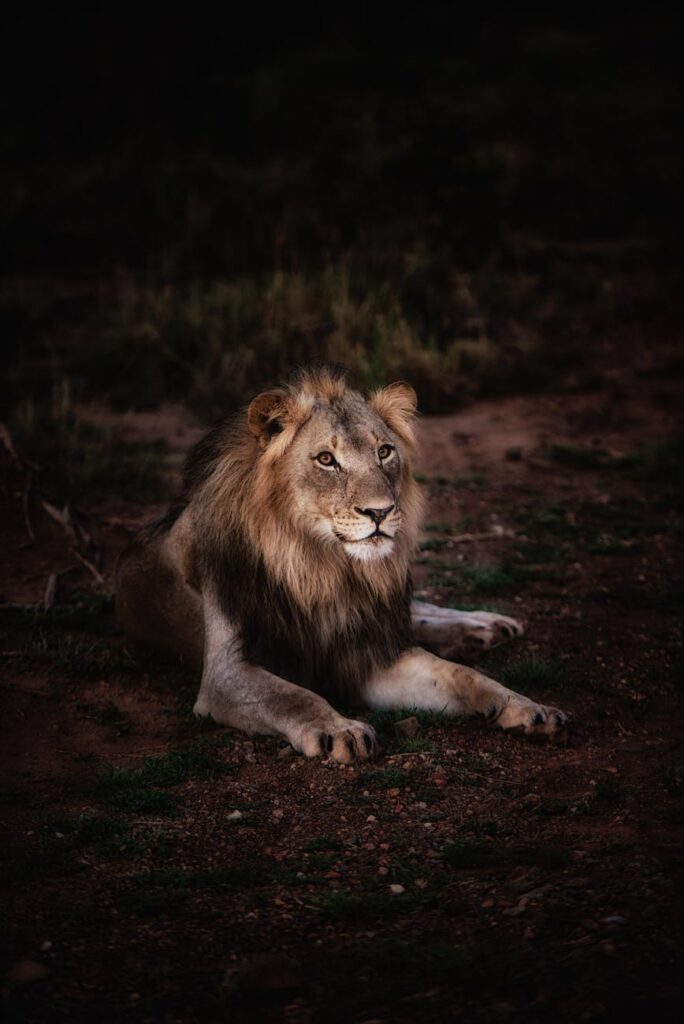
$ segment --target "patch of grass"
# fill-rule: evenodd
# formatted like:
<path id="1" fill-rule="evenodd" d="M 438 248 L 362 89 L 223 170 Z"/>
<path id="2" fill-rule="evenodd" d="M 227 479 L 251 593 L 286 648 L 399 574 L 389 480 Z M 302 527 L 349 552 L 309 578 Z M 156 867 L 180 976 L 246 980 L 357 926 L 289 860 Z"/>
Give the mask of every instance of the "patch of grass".
<path id="1" fill-rule="evenodd" d="M 62 839 L 66 846 L 73 849 L 92 847 L 95 853 L 101 856 L 132 859 L 142 857 L 154 847 L 165 843 L 165 835 L 159 831 L 146 831 L 133 833 L 128 823 L 118 818 L 98 817 L 86 814 L 71 818 L 53 818 L 46 828 L 51 836 Z"/>
<path id="2" fill-rule="evenodd" d="M 337 862 L 337 858 L 335 854 L 329 853 L 314 853 L 307 856 L 306 863 L 306 868 L 307 872 L 314 873 L 326 871 L 332 868 Z"/>
<path id="3" fill-rule="evenodd" d="M 530 503 L 518 506 L 514 511 L 515 517 L 527 533 L 537 536 L 542 536 L 546 534 L 556 537 L 571 537 L 576 534 L 577 528 L 570 510 L 565 505 L 558 503 L 547 503 L 541 502 L 533 504 Z"/>
<path id="4" fill-rule="evenodd" d="M 374 770 L 364 773 L 363 779 L 368 786 L 376 786 L 381 789 L 402 788 L 407 787 L 411 781 L 410 776 L 405 772 L 397 768 L 390 767 L 379 770 Z"/>
<path id="5" fill-rule="evenodd" d="M 423 541 L 419 544 L 419 551 L 429 551 L 440 550 L 448 544 L 448 539 L 438 538 L 430 538 L 430 539 Z"/>
<path id="6" fill-rule="evenodd" d="M 115 768 L 112 773 L 118 784 L 125 786 L 134 785 L 167 787 L 179 785 L 191 778 L 206 779 L 231 772 L 232 767 L 217 759 L 216 755 L 219 750 L 229 748 L 232 741 L 224 734 L 197 742 L 179 751 L 173 751 L 157 757 L 145 757 L 140 767 L 132 769 Z"/>
<path id="7" fill-rule="evenodd" d="M 554 690 L 583 689 L 590 685 L 593 672 L 582 663 L 569 659 L 551 658 L 533 654 L 524 654 L 513 659 L 508 658 L 500 652 L 495 652 L 483 661 L 486 672 L 513 690 L 524 694 L 535 691 Z"/>
<path id="8" fill-rule="evenodd" d="M 553 544 L 546 543 L 537 543 L 533 541 L 525 541 L 516 546 L 515 553 L 516 557 L 522 562 L 529 565 L 565 562 L 568 558 L 568 552 L 566 548 L 559 545 L 557 542 Z"/>
<path id="9" fill-rule="evenodd" d="M 52 835 L 58 834 L 58 838 L 67 838 L 73 847 L 79 848 L 97 843 L 109 841 L 129 831 L 129 826 L 118 818 L 100 817 L 84 814 L 74 817 L 68 818 L 54 818 L 49 821 L 46 828 Z"/>
<path id="10" fill-rule="evenodd" d="M 110 592 L 85 589 L 78 589 L 73 591 L 64 599 L 56 603 L 43 617 L 48 621 L 72 629 L 88 632 L 102 636 L 117 635 L 121 632 L 114 616 L 114 594 Z"/>
<path id="11" fill-rule="evenodd" d="M 409 707 L 402 709 L 374 709 L 366 716 L 369 723 L 375 728 L 378 733 L 394 735 L 394 727 L 396 723 L 410 717 L 415 717 L 422 728 L 441 727 L 454 722 L 454 718 L 441 712 L 427 711 L 413 707 Z"/>
<path id="12" fill-rule="evenodd" d="M 132 730 L 132 723 L 129 716 L 123 712 L 114 702 L 110 701 L 100 705 L 84 703 L 79 703 L 76 708 L 85 717 L 102 725 L 112 728 L 121 736 L 130 734 Z"/>
<path id="13" fill-rule="evenodd" d="M 37 629 L 28 635 L 24 647 L 24 660 L 29 663 L 47 664 L 69 677 L 83 679 L 100 679 L 112 674 L 139 675 L 142 671 L 141 666 L 125 646 L 109 645 L 105 642 L 86 640 L 72 633 L 65 634 L 49 632 L 43 629 Z"/>
<path id="14" fill-rule="evenodd" d="M 84 492 L 91 498 L 114 495 L 141 502 L 159 499 L 165 492 L 164 474 L 166 448 L 163 443 L 132 445 L 122 441 L 111 426 L 90 416 L 74 404 L 68 382 L 63 381 L 53 396 L 52 404 L 39 407 L 29 401 L 18 407 L 9 426 L 18 450 L 40 466 L 40 483 L 61 501 L 68 502 L 82 499 Z"/>
<path id="15" fill-rule="evenodd" d="M 501 568 L 479 565 L 463 566 L 460 575 L 469 591 L 479 591 L 484 593 L 499 594 L 511 590 L 516 584 L 515 576 L 511 571 Z"/>
<path id="16" fill-rule="evenodd" d="M 329 836 L 323 835 L 315 837 L 306 843 L 302 848 L 303 852 L 338 851 L 343 849 L 343 845 L 339 840 Z"/>
<path id="17" fill-rule="evenodd" d="M 558 443 L 551 446 L 550 457 L 560 464 L 574 469 L 595 469 L 611 465 L 613 461 L 608 452 L 598 447 L 576 446 L 565 443 Z"/>
<path id="18" fill-rule="evenodd" d="M 230 744 L 230 740 L 222 734 L 217 737 L 208 738 L 179 751 L 174 751 L 159 757 L 145 757 L 139 767 L 125 768 L 112 766 L 99 782 L 97 792 L 100 801 L 112 807 L 132 813 L 175 814 L 180 803 L 175 795 L 159 792 L 159 788 L 163 789 L 178 786 L 193 778 L 205 780 L 233 771 L 233 767 L 216 758 L 218 750 Z"/>
<path id="19" fill-rule="evenodd" d="M 210 870 L 186 871 L 171 867 L 154 869 L 127 879 L 123 886 L 119 902 L 140 917 L 173 916 L 179 913 L 193 894 L 225 889 L 242 891 L 269 884 L 273 881 L 273 871 L 257 860 L 241 865 L 232 865 Z"/>
<path id="20" fill-rule="evenodd" d="M 165 817 L 172 817 L 178 815 L 181 805 L 181 800 L 176 794 L 164 792 L 152 789 L 133 789 L 110 783 L 106 780 L 99 785 L 97 792 L 98 800 L 104 805 L 116 810 L 129 814 L 136 814 Z"/>
<path id="21" fill-rule="evenodd" d="M 450 867 L 461 869 L 487 867 L 495 867 L 501 865 L 531 865 L 547 867 L 559 867 L 565 865 L 569 859 L 568 851 L 560 848 L 550 847 L 496 844 L 473 840 L 461 839 L 445 845 L 442 851 L 442 861 Z"/>
<path id="22" fill-rule="evenodd" d="M 627 466 L 636 471 L 636 475 L 643 479 L 661 479 L 665 477 L 680 475 L 684 464 L 684 435 L 676 435 L 668 440 L 656 445 L 646 446 L 626 456 L 624 461 Z"/>
<path id="23" fill-rule="evenodd" d="M 436 748 L 433 742 L 423 737 L 416 736 L 414 737 L 397 737 L 392 747 L 398 752 L 408 754 L 413 753 L 421 753 L 434 752 Z"/>
<path id="24" fill-rule="evenodd" d="M 604 531 L 599 533 L 591 540 L 587 542 L 586 547 L 587 551 L 592 554 L 605 555 L 634 555 L 642 553 L 644 549 L 643 543 L 635 540 L 625 539 Z"/>
<path id="25" fill-rule="evenodd" d="M 396 895 L 388 891 L 374 891 L 359 893 L 342 890 L 334 890 L 311 901 L 312 905 L 325 918 L 341 924 L 358 924 L 368 921 L 387 919 L 409 913 L 431 902 L 433 897 L 424 893 L 408 892 Z"/>
<path id="26" fill-rule="evenodd" d="M 444 533 L 447 534 L 453 532 L 454 528 L 453 524 L 442 522 L 436 522 L 432 523 L 425 523 L 424 528 L 426 532 Z"/>

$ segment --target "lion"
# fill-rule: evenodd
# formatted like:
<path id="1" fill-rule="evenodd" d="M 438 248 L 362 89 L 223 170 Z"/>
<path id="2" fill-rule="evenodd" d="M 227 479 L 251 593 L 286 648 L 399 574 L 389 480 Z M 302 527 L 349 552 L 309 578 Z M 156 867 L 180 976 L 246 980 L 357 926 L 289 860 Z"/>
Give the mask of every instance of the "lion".
<path id="1" fill-rule="evenodd" d="M 181 495 L 165 516 L 146 529 L 123 555 L 118 571 L 117 606 L 120 621 L 128 637 L 201 669 L 201 682 L 193 712 L 247 733 L 281 736 L 306 757 L 326 755 L 343 764 L 371 759 L 380 749 L 371 724 L 344 716 L 333 706 L 424 710 L 456 715 L 479 715 L 497 727 L 550 738 L 566 728 L 567 716 L 559 709 L 538 704 L 453 659 L 461 649 L 482 650 L 523 633 L 516 620 L 484 611 L 462 612 L 413 601 L 410 567 L 421 520 L 421 491 L 414 479 L 416 393 L 407 383 L 394 383 L 365 397 L 349 386 L 345 372 L 326 366 L 301 371 L 288 382 L 257 395 L 239 416 L 218 423 L 188 455 Z"/>

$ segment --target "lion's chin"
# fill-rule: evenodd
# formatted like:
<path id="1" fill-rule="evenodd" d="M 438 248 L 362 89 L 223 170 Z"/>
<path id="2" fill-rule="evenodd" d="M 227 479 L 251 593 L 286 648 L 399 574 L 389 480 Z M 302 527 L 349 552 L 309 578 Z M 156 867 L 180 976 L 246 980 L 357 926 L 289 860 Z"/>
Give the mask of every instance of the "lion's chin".
<path id="1" fill-rule="evenodd" d="M 343 546 L 348 555 L 357 560 L 364 562 L 374 561 L 388 557 L 394 551 L 395 543 L 393 539 L 388 537 L 379 536 L 364 540 L 353 542 L 345 542 Z"/>

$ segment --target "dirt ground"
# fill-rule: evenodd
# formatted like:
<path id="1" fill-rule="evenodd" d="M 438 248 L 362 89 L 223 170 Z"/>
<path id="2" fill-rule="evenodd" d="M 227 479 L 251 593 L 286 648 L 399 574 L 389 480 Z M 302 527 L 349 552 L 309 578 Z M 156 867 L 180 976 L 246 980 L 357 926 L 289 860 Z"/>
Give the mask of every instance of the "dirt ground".
<path id="1" fill-rule="evenodd" d="M 526 637 L 481 659 L 483 670 L 571 713 L 575 725 L 568 744 L 536 745 L 482 726 L 422 715 L 413 738 L 396 733 L 394 716 L 372 716 L 384 736 L 385 752 L 375 764 L 346 768 L 297 756 L 280 741 L 201 727 L 190 715 L 196 682 L 183 672 L 127 649 L 115 625 L 111 580 L 117 553 L 151 509 L 113 498 L 93 506 L 85 494 L 69 520 L 57 521 L 50 497 L 33 490 L 25 503 L 26 467 L 4 460 L 1 600 L 4 926 L 0 938 L 4 1018 L 19 1021 L 215 1022 L 614 1021 L 621 1014 L 674 1020 L 682 972 L 681 917 L 677 896 L 682 864 L 679 830 L 684 814 L 681 714 L 682 612 L 680 409 L 681 383 L 668 352 L 615 371 L 600 392 L 495 399 L 421 423 L 422 463 L 417 469 L 430 507 L 415 576 L 418 593 L 440 604 L 497 609 L 524 621 Z M 130 440 L 164 437 L 178 454 L 198 433 L 182 410 L 164 409 L 163 415 L 127 416 L 121 428 Z"/>

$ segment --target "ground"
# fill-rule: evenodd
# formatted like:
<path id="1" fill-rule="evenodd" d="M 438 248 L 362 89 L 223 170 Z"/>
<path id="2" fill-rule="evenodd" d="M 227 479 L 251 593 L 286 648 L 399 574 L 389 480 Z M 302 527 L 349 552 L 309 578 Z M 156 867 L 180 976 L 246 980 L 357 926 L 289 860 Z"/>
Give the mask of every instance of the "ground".
<path id="1" fill-rule="evenodd" d="M 621 1012 L 674 1020 L 682 960 L 676 895 L 682 860 L 677 831 L 684 813 L 681 746 L 682 583 L 677 381 L 669 354 L 662 352 L 603 377 L 600 391 L 494 399 L 421 422 L 422 462 L 416 472 L 430 500 L 415 576 L 418 593 L 441 604 L 499 609 L 524 621 L 526 637 L 479 660 L 489 674 L 571 713 L 574 727 L 568 744 L 535 745 L 483 726 L 420 715 L 414 737 L 394 728 L 401 715 L 371 715 L 383 736 L 385 752 L 374 764 L 346 768 L 297 756 L 280 741 L 203 727 L 190 716 L 197 680 L 127 647 L 116 627 L 111 589 L 116 554 L 153 509 L 143 501 L 84 492 L 65 515 L 6 436 L 4 452 L 2 622 L 4 901 L 8 918 L 0 939 L 4 1018 L 22 1021 L 393 1021 L 613 1021 Z M 198 431 L 184 412 L 170 408 L 117 421 L 128 442 L 165 440 L 170 470 Z"/>

